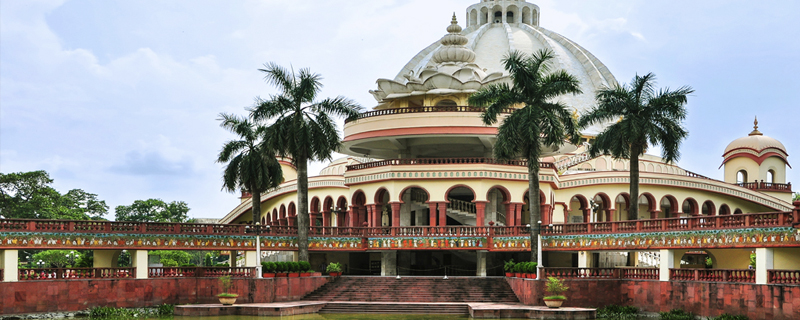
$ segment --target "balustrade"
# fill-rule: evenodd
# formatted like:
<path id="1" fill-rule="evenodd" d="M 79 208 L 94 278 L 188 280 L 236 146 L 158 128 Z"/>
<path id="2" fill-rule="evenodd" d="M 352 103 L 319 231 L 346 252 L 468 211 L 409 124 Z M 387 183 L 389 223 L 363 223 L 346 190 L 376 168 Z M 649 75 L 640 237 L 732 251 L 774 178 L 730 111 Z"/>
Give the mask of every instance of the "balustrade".
<path id="1" fill-rule="evenodd" d="M 550 277 L 554 277 L 562 279 L 619 279 L 619 269 L 615 268 L 543 268 L 545 278 Z"/>
<path id="2" fill-rule="evenodd" d="M 472 202 L 460 200 L 452 198 L 448 198 L 447 209 L 449 209 L 463 212 L 465 213 L 476 214 L 477 210 L 476 209 L 476 204 Z"/>
<path id="3" fill-rule="evenodd" d="M 768 282 L 772 284 L 800 284 L 800 270 L 768 270 Z"/>
<path id="4" fill-rule="evenodd" d="M 395 165 L 436 165 L 459 164 L 481 164 L 502 165 L 527 166 L 527 160 L 500 160 L 493 158 L 407 158 L 403 159 L 390 159 L 356 164 L 347 166 L 347 170 L 351 171 L 371 168 Z M 551 169 L 555 168 L 554 163 L 544 162 L 540 162 L 540 168 L 546 168 Z"/>
<path id="5" fill-rule="evenodd" d="M 660 269 L 656 268 L 620 268 L 620 278 L 623 279 L 648 280 L 659 280 Z"/>
<path id="6" fill-rule="evenodd" d="M 755 283 L 755 270 L 747 269 L 670 269 L 670 280 L 689 281 L 727 282 L 746 283 Z"/>
<path id="7" fill-rule="evenodd" d="M 216 277 L 230 275 L 233 277 L 246 278 L 251 278 L 255 276 L 255 267 L 148 267 L 148 278 L 155 278 L 180 277 Z"/>
<path id="8" fill-rule="evenodd" d="M 135 276 L 135 268 L 130 267 L 126 268 L 47 268 L 25 269 L 19 269 L 19 281 L 40 280 L 73 279 L 97 279 L 120 278 L 131 278 Z"/>
<path id="9" fill-rule="evenodd" d="M 762 180 L 760 181 L 738 183 L 735 184 L 739 186 L 748 189 L 758 191 L 769 191 L 788 192 L 792 192 L 791 183 L 779 183 L 765 182 Z"/>
<path id="10" fill-rule="evenodd" d="M 478 113 L 483 112 L 485 108 L 481 107 L 463 106 L 426 106 L 422 107 L 397 108 L 377 110 L 361 113 L 354 119 L 348 119 L 344 121 L 347 123 L 361 119 L 377 116 L 400 114 L 422 113 L 435 112 L 471 112 Z M 506 109 L 502 109 L 501 113 L 511 113 L 513 109 L 508 108 Z"/>

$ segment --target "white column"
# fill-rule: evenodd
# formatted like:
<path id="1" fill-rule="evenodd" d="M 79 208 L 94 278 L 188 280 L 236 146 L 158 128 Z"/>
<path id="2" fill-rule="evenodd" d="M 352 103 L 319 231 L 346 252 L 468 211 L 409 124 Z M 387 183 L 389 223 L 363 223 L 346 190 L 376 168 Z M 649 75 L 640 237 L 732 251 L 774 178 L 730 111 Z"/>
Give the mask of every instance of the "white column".
<path id="1" fill-rule="evenodd" d="M 411 192 L 409 191 L 404 194 L 403 198 L 403 202 L 400 208 L 400 226 L 411 226 L 411 208 L 413 204 L 411 200 Z"/>
<path id="2" fill-rule="evenodd" d="M 257 255 L 255 251 L 245 251 L 245 267 L 256 267 L 257 265 Z"/>
<path id="3" fill-rule="evenodd" d="M 3 277 L 2 281 L 7 282 L 14 282 L 18 281 L 18 277 L 19 273 L 18 268 L 18 250 L 0 250 L 0 266 L 3 270 Z"/>
<path id="4" fill-rule="evenodd" d="M 578 267 L 581 268 L 590 268 L 591 266 L 591 261 L 592 253 L 588 251 L 580 251 L 578 257 Z"/>
<path id="5" fill-rule="evenodd" d="M 670 281 L 669 270 L 670 268 L 674 268 L 675 262 L 675 251 L 667 249 L 660 250 L 660 254 L 659 261 L 660 259 L 659 280 L 662 281 Z"/>
<path id="6" fill-rule="evenodd" d="M 486 277 L 486 269 L 487 251 L 476 251 L 477 255 L 476 259 L 477 265 L 477 269 L 476 276 L 482 277 Z"/>
<path id="7" fill-rule="evenodd" d="M 136 279 L 144 279 L 148 278 L 148 250 L 130 250 L 131 257 L 131 261 L 132 267 L 136 267 Z"/>
<path id="8" fill-rule="evenodd" d="M 756 284 L 768 284 L 768 270 L 774 268 L 774 249 L 770 248 L 756 248 L 755 252 L 756 256 L 756 266 L 755 268 Z"/>
<path id="9" fill-rule="evenodd" d="M 381 254 L 381 276 L 397 276 L 397 251 L 382 251 Z"/>

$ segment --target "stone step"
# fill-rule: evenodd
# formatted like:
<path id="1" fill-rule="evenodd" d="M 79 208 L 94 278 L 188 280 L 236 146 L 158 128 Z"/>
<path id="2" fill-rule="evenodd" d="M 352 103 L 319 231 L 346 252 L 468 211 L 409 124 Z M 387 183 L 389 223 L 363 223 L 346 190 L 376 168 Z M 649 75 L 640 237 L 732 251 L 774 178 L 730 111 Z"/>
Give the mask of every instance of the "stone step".
<path id="1" fill-rule="evenodd" d="M 470 302 L 518 302 L 517 298 L 504 278 L 465 277 L 459 277 L 446 280 L 436 277 L 406 277 L 399 279 L 388 277 L 342 277 L 321 287 L 304 297 L 303 300 L 310 301 L 346 301 L 422 303 L 431 302 L 453 302 L 457 303 Z"/>
<path id="2" fill-rule="evenodd" d="M 381 314 L 442 314 L 465 315 L 469 312 L 467 305 L 452 305 L 430 304 L 410 304 L 406 303 L 400 304 L 386 304 L 364 303 L 357 304 L 351 303 L 341 304 L 343 303 L 329 303 L 318 312 L 321 313 L 358 313 Z"/>

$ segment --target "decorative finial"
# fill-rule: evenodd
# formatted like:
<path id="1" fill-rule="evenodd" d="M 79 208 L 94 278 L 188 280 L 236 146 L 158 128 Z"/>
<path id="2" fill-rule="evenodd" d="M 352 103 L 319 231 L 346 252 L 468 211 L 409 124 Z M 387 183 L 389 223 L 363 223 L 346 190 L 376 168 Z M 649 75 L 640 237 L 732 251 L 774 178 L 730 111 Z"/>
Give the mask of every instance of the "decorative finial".
<path id="1" fill-rule="evenodd" d="M 462 35 L 461 34 L 462 29 L 459 25 L 455 13 L 453 13 L 451 23 L 447 28 L 448 34 L 444 36 L 440 42 L 443 46 L 433 55 L 433 61 L 436 63 L 452 62 L 459 63 L 469 63 L 475 61 L 475 53 L 464 46 L 468 43 L 468 38 Z"/>
<path id="2" fill-rule="evenodd" d="M 762 133 L 758 131 L 758 122 L 757 117 L 756 115 L 754 122 L 754 130 L 749 134 L 750 136 L 757 135 L 762 135 Z"/>

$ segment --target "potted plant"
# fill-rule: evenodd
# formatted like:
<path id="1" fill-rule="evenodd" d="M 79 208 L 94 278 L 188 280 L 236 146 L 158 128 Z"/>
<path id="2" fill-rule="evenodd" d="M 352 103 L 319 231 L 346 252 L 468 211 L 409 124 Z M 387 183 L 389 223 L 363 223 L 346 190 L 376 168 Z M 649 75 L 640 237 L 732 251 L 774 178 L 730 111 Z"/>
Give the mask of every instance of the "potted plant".
<path id="1" fill-rule="evenodd" d="M 275 262 L 276 268 L 276 277 L 287 277 L 288 273 L 288 271 L 286 267 L 286 262 Z"/>
<path id="2" fill-rule="evenodd" d="M 335 277 L 340 276 L 342 271 L 341 266 L 339 263 L 332 262 L 327 266 L 326 271 L 327 272 L 328 272 L 331 277 Z"/>
<path id="3" fill-rule="evenodd" d="M 527 262 L 526 265 L 526 271 L 527 275 L 526 277 L 530 279 L 536 279 L 537 275 L 537 267 L 538 263 L 534 262 Z"/>
<path id="4" fill-rule="evenodd" d="M 300 272 L 300 276 L 303 277 L 308 277 L 311 275 L 310 271 L 311 265 L 309 262 L 305 261 L 301 261 L 300 263 L 299 261 Z"/>
<path id="5" fill-rule="evenodd" d="M 516 277 L 519 278 L 523 277 L 523 273 L 522 269 L 523 267 L 523 263 L 518 263 L 516 264 L 515 264 L 513 269 L 515 278 Z"/>
<path id="6" fill-rule="evenodd" d="M 275 276 L 275 264 L 272 262 L 262 262 L 262 277 L 265 278 L 274 278 Z"/>
<path id="7" fill-rule="evenodd" d="M 505 261 L 504 266 L 505 276 L 508 277 L 513 277 L 513 269 L 516 263 L 515 264 L 513 259 L 512 259 L 508 261 Z"/>
<path id="8" fill-rule="evenodd" d="M 564 286 L 563 282 L 564 281 L 554 277 L 548 277 L 546 285 L 545 291 L 551 295 L 543 297 L 546 305 L 550 308 L 559 308 L 563 302 L 567 298 L 561 294 L 570 288 Z"/>
<path id="9" fill-rule="evenodd" d="M 297 262 L 287 262 L 289 271 L 288 277 L 298 277 L 300 276 L 299 269 L 299 263 Z"/>
<path id="10" fill-rule="evenodd" d="M 226 305 L 230 305 L 234 304 L 238 296 L 238 294 L 228 292 L 232 286 L 231 278 L 230 274 L 219 278 L 220 285 L 223 289 L 223 293 L 218 294 L 218 297 L 221 304 Z"/>

